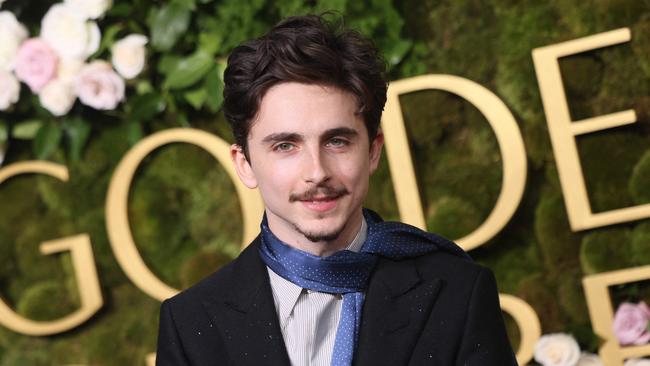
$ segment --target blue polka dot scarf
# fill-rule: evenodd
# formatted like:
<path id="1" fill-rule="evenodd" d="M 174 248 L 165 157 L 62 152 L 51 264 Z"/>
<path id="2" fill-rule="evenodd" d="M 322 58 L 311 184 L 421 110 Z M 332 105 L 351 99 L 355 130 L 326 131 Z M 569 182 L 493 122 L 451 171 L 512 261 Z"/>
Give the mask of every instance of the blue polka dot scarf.
<path id="1" fill-rule="evenodd" d="M 444 238 L 421 230 L 413 226 L 397 222 L 384 222 L 375 212 L 365 209 L 363 213 L 368 226 L 367 238 L 359 253 L 346 250 L 340 251 L 330 256 L 322 258 L 289 246 L 276 237 L 270 230 L 265 216 L 261 222 L 262 240 L 260 248 L 261 258 L 275 273 L 301 287 L 310 290 L 343 295 L 343 301 L 340 319 L 337 330 L 331 364 L 333 366 L 347 366 L 352 364 L 360 327 L 364 293 L 370 276 L 379 256 L 397 260 L 421 255 L 438 250 L 442 250 L 469 259 L 468 255 L 454 243 Z"/>

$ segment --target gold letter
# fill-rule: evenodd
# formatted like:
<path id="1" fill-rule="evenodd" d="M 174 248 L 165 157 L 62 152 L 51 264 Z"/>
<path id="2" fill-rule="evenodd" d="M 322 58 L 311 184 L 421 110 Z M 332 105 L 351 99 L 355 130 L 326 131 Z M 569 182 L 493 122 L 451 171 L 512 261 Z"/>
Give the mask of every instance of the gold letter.
<path id="1" fill-rule="evenodd" d="M 500 294 L 501 309 L 511 315 L 515 321 L 520 331 L 520 342 L 519 349 L 516 354 L 517 360 L 520 365 L 525 365 L 532 359 L 534 351 L 534 345 L 541 336 L 541 327 L 539 319 L 535 311 L 528 303 L 517 297 L 505 294 Z"/>
<path id="2" fill-rule="evenodd" d="M 486 242 L 499 232 L 507 223 L 514 213 L 519 204 L 525 187 L 526 173 L 526 156 L 522 137 L 514 118 L 504 103 L 494 94 L 482 86 L 464 78 L 448 75 L 427 75 L 391 82 L 382 125 L 385 135 L 387 155 L 401 219 L 407 223 L 425 230 L 425 222 L 412 162 L 398 95 L 428 89 L 440 89 L 459 95 L 475 106 L 486 118 L 495 133 L 500 149 L 503 165 L 503 176 L 500 194 L 493 210 L 483 224 L 473 232 L 456 241 L 465 251 L 479 246 Z"/>
<path id="3" fill-rule="evenodd" d="M 234 183 L 242 207 L 243 219 L 243 237 L 242 248 L 258 235 L 259 229 L 257 225 L 262 216 L 263 206 L 259 193 L 248 189 L 241 184 L 231 164 L 229 144 L 218 137 L 203 131 L 186 128 L 178 128 L 163 131 L 153 134 L 144 139 L 131 149 L 122 159 L 115 170 L 109 186 L 106 205 L 106 221 L 108 234 L 112 249 L 119 264 L 133 283 L 148 295 L 161 301 L 176 294 L 177 290 L 172 288 L 161 281 L 150 271 L 140 256 L 134 241 L 129 225 L 127 210 L 129 189 L 133 176 L 142 159 L 153 150 L 163 145 L 174 142 L 182 142 L 194 144 L 206 150 L 220 162 Z"/>
<path id="4" fill-rule="evenodd" d="M 633 109 L 578 121 L 572 121 L 570 115 L 559 67 L 558 58 L 630 41 L 631 35 L 628 27 L 540 48 L 534 49 L 532 53 L 554 153 L 556 160 L 562 189 L 571 228 L 576 231 L 650 217 L 650 204 L 624 208 L 594 214 L 591 209 L 579 160 L 575 136 L 614 127 L 622 126 L 636 122 L 636 116 Z"/>
<path id="5" fill-rule="evenodd" d="M 91 242 L 87 234 L 82 234 L 75 236 L 43 242 L 40 247 L 41 253 L 45 255 L 67 251 L 71 252 L 77 287 L 80 292 L 81 304 L 80 309 L 62 318 L 52 321 L 37 322 L 27 319 L 16 313 L 4 302 L 0 298 L 0 323 L 13 331 L 34 336 L 50 335 L 63 332 L 74 328 L 85 322 L 101 308 L 103 301 L 96 269 L 94 263 Z M 4 168 L 0 169 L 0 183 L 15 175 L 30 173 L 36 173 L 49 175 L 63 181 L 68 181 L 68 170 L 63 166 L 45 161 L 30 161 L 13 164 Z"/>
<path id="6" fill-rule="evenodd" d="M 609 287 L 611 286 L 650 279 L 650 266 L 644 266 L 633 268 L 602 273 L 583 277 L 583 284 L 593 330 L 599 336 L 605 340 L 599 351 L 600 356 L 604 364 L 610 366 L 623 366 L 625 359 L 650 355 L 650 345 L 621 347 L 613 331 L 613 322 L 614 312 L 609 292 Z"/>

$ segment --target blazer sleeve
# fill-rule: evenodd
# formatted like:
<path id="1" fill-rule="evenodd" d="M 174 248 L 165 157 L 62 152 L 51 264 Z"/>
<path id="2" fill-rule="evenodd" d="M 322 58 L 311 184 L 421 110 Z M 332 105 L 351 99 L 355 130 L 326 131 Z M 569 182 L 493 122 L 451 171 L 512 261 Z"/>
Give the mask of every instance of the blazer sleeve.
<path id="1" fill-rule="evenodd" d="M 517 366 L 517 362 L 507 335 L 499 302 L 498 293 L 494 276 L 489 269 L 483 268 L 478 275 L 473 288 L 471 298 L 469 302 L 464 332 L 455 365 L 464 366 Z"/>
<path id="2" fill-rule="evenodd" d="M 177 329 L 172 312 L 170 302 L 166 300 L 161 304 L 158 338 L 156 360 L 156 366 L 189 366 L 190 364 L 185 354 Z"/>

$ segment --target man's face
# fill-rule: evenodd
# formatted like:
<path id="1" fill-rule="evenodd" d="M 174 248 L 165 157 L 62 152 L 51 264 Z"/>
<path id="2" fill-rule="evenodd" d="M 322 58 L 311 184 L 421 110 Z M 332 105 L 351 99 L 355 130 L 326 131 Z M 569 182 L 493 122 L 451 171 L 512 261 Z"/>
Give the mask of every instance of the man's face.
<path id="1" fill-rule="evenodd" d="M 261 101 L 259 112 L 254 120 L 247 139 L 250 163 L 237 145 L 233 145 L 231 152 L 238 173 L 243 183 L 250 188 L 259 187 L 264 202 L 269 225 L 274 234 L 284 241 L 303 250 L 317 243 L 339 250 L 350 242 L 360 227 L 362 216 L 361 206 L 367 193 L 369 176 L 377 168 L 384 136 L 379 133 L 371 144 L 362 118 L 356 113 L 358 108 L 356 96 L 336 88 L 291 82 L 279 84 L 269 89 Z"/>

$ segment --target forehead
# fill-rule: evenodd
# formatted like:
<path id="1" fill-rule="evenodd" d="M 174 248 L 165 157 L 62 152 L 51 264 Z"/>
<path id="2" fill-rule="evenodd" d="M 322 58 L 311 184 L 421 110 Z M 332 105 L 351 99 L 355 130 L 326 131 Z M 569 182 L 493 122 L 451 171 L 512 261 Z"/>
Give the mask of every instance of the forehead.
<path id="1" fill-rule="evenodd" d="M 307 135 L 317 135 L 333 128 L 346 127 L 361 131 L 366 128 L 358 111 L 357 98 L 353 94 L 335 87 L 326 86 L 315 84 L 306 84 L 291 82 L 274 85 L 266 93 L 261 101 L 258 113 L 254 120 L 248 136 L 248 140 L 258 140 L 271 133 L 286 132 Z"/>

